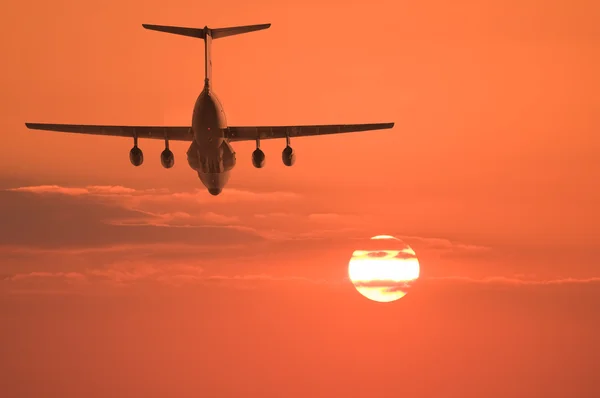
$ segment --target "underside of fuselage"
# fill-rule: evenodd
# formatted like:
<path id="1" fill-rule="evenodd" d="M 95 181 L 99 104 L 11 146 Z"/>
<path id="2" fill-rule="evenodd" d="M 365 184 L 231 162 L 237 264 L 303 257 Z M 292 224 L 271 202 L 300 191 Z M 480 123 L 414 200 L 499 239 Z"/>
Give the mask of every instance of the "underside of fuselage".
<path id="1" fill-rule="evenodd" d="M 216 96 L 207 85 L 198 97 L 194 107 L 192 119 L 192 129 L 194 138 L 187 152 L 188 165 L 197 172 L 201 181 L 212 195 L 217 195 L 221 192 L 228 180 L 230 172 L 236 164 L 235 152 L 225 136 L 227 125 L 224 111 L 220 102 Z"/>

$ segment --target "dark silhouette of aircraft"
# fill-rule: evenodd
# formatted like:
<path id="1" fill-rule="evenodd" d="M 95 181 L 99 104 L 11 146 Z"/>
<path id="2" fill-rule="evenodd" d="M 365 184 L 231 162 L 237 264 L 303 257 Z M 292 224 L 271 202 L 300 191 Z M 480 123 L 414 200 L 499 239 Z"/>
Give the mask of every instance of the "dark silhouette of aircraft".
<path id="1" fill-rule="evenodd" d="M 203 39 L 205 44 L 205 76 L 204 87 L 197 99 L 194 107 L 191 126 L 134 126 L 25 123 L 29 129 L 98 135 L 133 137 L 134 143 L 129 156 L 133 166 L 140 166 L 143 162 L 143 152 L 138 146 L 138 138 L 165 139 L 165 149 L 161 154 L 162 167 L 171 168 L 174 164 L 174 154 L 169 148 L 169 140 L 184 141 L 192 141 L 187 153 L 187 159 L 191 168 L 198 172 L 199 177 L 211 195 L 218 195 L 226 184 L 230 174 L 236 163 L 236 155 L 230 142 L 256 140 L 256 149 L 252 155 L 252 163 L 257 169 L 265 166 L 265 154 L 260 148 L 260 140 L 276 138 L 286 138 L 286 146 L 282 153 L 283 164 L 291 167 L 295 162 L 295 154 L 290 144 L 290 138 L 297 137 L 323 135 L 385 129 L 391 129 L 395 123 L 285 126 L 250 126 L 240 127 L 228 126 L 223 108 L 211 87 L 212 74 L 211 51 L 212 40 L 269 28 L 272 24 L 266 24 L 220 28 L 192 28 L 143 24 L 144 28 L 157 31 Z"/>

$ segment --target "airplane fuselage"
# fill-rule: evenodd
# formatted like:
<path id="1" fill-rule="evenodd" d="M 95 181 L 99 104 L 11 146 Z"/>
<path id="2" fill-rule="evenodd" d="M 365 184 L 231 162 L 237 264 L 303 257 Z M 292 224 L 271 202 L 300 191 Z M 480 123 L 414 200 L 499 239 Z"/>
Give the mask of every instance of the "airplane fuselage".
<path id="1" fill-rule="evenodd" d="M 192 130 L 194 138 L 187 152 L 187 158 L 189 166 L 196 171 L 201 181 L 212 195 L 218 195 L 227 183 L 231 171 L 236 163 L 236 155 L 225 134 L 227 127 L 226 117 L 221 102 L 207 84 L 198 97 L 195 103 L 192 118 Z"/>

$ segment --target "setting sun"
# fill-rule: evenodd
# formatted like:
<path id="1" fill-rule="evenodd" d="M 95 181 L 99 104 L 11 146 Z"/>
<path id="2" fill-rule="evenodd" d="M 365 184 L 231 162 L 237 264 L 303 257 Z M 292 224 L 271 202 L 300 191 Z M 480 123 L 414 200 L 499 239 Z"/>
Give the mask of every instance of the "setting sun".
<path id="1" fill-rule="evenodd" d="M 394 301 L 403 297 L 418 278 L 420 271 L 419 263 L 415 253 L 411 248 L 399 239 L 385 235 L 372 237 L 364 248 L 355 250 L 349 263 L 348 276 L 360 294 L 372 300 L 380 302 L 387 302 Z"/>

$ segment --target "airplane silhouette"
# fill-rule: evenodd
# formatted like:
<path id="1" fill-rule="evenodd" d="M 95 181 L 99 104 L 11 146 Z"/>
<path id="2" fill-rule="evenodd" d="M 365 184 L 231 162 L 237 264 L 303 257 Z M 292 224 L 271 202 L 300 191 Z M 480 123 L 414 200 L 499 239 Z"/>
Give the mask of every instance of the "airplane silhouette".
<path id="1" fill-rule="evenodd" d="M 129 155 L 131 163 L 135 166 L 140 166 L 143 162 L 143 152 L 138 146 L 138 138 L 165 139 L 165 149 L 161 154 L 161 163 L 164 168 L 171 168 L 174 164 L 174 154 L 169 148 L 169 140 L 184 141 L 192 141 L 187 153 L 188 165 L 197 172 L 200 180 L 212 195 L 218 195 L 225 186 L 236 163 L 236 154 L 230 142 L 256 140 L 256 149 L 252 155 L 252 163 L 257 169 L 265 166 L 265 154 L 260 148 L 260 140 L 276 138 L 286 138 L 286 146 L 282 153 L 283 164 L 291 167 L 295 162 L 296 157 L 289 140 L 294 137 L 323 135 L 385 129 L 393 128 L 394 123 L 280 126 L 250 126 L 240 127 L 228 126 L 223 108 L 211 87 L 212 75 L 211 48 L 212 40 L 269 28 L 272 24 L 265 24 L 219 28 L 196 28 L 143 24 L 145 29 L 203 39 L 205 46 L 205 74 L 204 87 L 197 99 L 194 106 L 191 126 L 134 126 L 25 123 L 29 129 L 85 134 L 130 137 L 135 141 Z"/>

